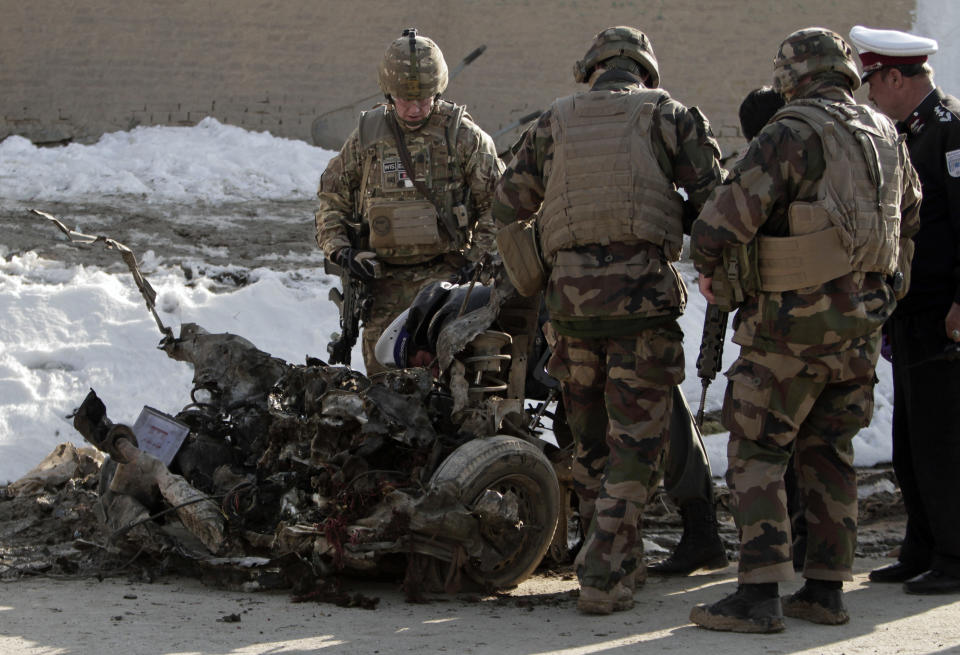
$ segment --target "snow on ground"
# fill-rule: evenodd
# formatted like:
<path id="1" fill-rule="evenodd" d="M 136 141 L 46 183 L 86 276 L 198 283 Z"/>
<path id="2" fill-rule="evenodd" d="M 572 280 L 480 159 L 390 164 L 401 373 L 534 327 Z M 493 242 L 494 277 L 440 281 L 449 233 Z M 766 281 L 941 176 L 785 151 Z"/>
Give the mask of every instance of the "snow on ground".
<path id="1" fill-rule="evenodd" d="M 92 387 L 105 400 L 112 420 L 133 423 L 144 404 L 173 414 L 188 402 L 192 370 L 156 349 L 160 334 L 128 274 L 108 274 L 93 266 L 69 265 L 41 259 L 31 252 L 13 253 L 0 244 L 0 426 L 0 482 L 17 478 L 37 463 L 60 441 L 82 441 L 66 417 Z M 96 144 L 39 149 L 16 135 L 0 142 L 0 199 L 16 201 L 110 204 L 110 197 L 162 205 L 303 200 L 313 196 L 319 175 L 333 153 L 300 142 L 248 131 L 207 118 L 192 128 L 144 127 L 103 136 Z M 237 290 L 215 293 L 210 279 L 186 280 L 181 269 L 167 265 L 161 255 L 137 252 L 158 295 L 160 318 L 177 332 L 181 323 L 194 321 L 209 330 L 238 333 L 272 354 L 300 364 L 307 354 L 325 357 L 329 335 L 338 328 L 336 309 L 326 296 L 334 281 L 316 267 L 279 272 L 263 268 L 251 272 L 252 283 Z M 940 40 L 941 53 L 932 60 L 940 83 L 955 93 L 960 92 L 955 43 L 960 24 L 960 5 L 936 0 L 918 0 L 916 31 Z M 857 466 L 867 466 L 890 460 L 892 389 L 889 363 L 880 361 L 874 420 L 855 440 Z M 694 270 L 687 263 L 680 268 L 691 289 L 689 306 L 681 322 L 686 334 L 687 378 L 682 387 L 695 412 L 702 390 L 694 368 L 706 304 L 696 289 Z M 725 435 L 710 435 L 706 441 L 715 475 L 726 470 Z M 725 384 L 722 376 L 710 387 L 707 410 L 719 408 Z M 737 348 L 729 343 L 729 330 L 723 370 L 733 362 Z M 355 365 L 362 366 L 358 347 L 353 354 Z"/>
<path id="2" fill-rule="evenodd" d="M 284 200 L 310 198 L 315 192 L 320 173 L 333 153 L 296 140 L 277 138 L 265 132 L 250 132 L 238 127 L 222 124 L 212 118 L 206 118 L 193 127 L 138 127 L 130 131 L 105 134 L 93 147 L 74 143 L 58 148 L 39 148 L 23 137 L 11 136 L 0 143 L 0 198 L 15 200 L 38 200 L 46 202 L 76 202 L 114 196 L 138 197 L 149 203 L 217 203 L 248 200 Z"/>
<path id="3" fill-rule="evenodd" d="M 192 367 L 171 359 L 156 346 L 162 336 L 129 275 L 108 274 L 94 267 L 66 266 L 28 253 L 0 262 L 0 482 L 15 479 L 34 466 L 60 441 L 84 442 L 67 417 L 92 387 L 106 403 L 111 420 L 132 424 L 145 404 L 173 415 L 190 401 Z M 253 284 L 228 293 L 213 293 L 208 279 L 189 286 L 179 269 L 161 268 L 145 273 L 157 292 L 157 308 L 162 321 L 177 333 L 182 322 L 195 322 L 212 332 L 229 332 L 245 336 L 262 349 L 294 363 L 303 363 L 307 354 L 324 357 L 329 334 L 337 329 L 336 310 L 326 298 L 332 280 L 316 268 L 280 273 L 265 269 L 252 271 Z M 359 361 L 359 349 L 353 359 Z"/>

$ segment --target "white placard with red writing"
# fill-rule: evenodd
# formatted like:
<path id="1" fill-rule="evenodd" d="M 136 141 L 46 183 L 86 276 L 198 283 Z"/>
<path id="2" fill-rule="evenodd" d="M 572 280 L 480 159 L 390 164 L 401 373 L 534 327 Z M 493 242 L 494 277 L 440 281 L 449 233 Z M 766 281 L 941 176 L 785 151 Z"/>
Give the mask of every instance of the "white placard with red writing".
<path id="1" fill-rule="evenodd" d="M 133 431 L 137 438 L 139 449 L 156 457 L 169 466 L 190 430 L 189 426 L 160 411 L 145 405 L 133 427 Z"/>

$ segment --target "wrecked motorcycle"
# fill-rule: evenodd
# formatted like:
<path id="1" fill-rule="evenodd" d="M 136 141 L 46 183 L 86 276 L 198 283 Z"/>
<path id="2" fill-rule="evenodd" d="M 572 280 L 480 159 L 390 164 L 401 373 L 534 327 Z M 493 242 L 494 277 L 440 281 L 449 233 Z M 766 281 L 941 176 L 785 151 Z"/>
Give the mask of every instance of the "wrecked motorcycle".
<path id="1" fill-rule="evenodd" d="M 229 570 L 246 584 L 302 586 L 340 572 L 405 572 L 406 589 L 456 589 L 462 584 L 462 575 L 488 589 L 513 587 L 532 573 L 554 541 L 566 543 L 566 523 L 558 530 L 558 517 L 564 516 L 557 470 L 564 468 L 564 457 L 548 458 L 524 407 L 523 373 L 512 359 L 515 353 L 524 362 L 532 334 L 518 317 L 537 314 L 511 309 L 509 301 L 487 291 L 488 304 L 457 316 L 436 334 L 435 352 L 443 375 L 436 377 L 426 368 L 397 369 L 372 379 L 352 370 L 309 357 L 304 365 L 293 365 L 268 355 L 238 335 L 208 333 L 195 324 L 183 324 L 178 338 L 165 329 L 160 346 L 170 357 L 194 366 L 192 401 L 168 421 L 187 435 L 167 465 L 137 446 L 144 438 L 131 427 L 112 423 L 102 400 L 92 391 L 74 414 L 74 425 L 86 440 L 111 455 L 101 475 L 100 517 L 115 539 L 146 553 L 210 569 Z M 496 330 L 513 320 L 517 336 Z"/>
<path id="2" fill-rule="evenodd" d="M 119 249 L 163 336 L 159 346 L 171 357 L 194 366 L 191 400 L 164 424 L 115 425 L 108 417 L 105 403 L 92 391 L 74 414 L 74 425 L 85 439 L 111 456 L 101 470 L 99 516 L 115 547 L 149 557 L 160 566 L 212 574 L 211 580 L 255 587 L 292 585 L 301 590 L 341 572 L 403 574 L 407 591 L 459 588 L 464 576 L 486 588 L 509 588 L 529 576 L 547 553 L 557 561 L 569 560 L 568 531 L 577 529 L 570 482 L 571 442 L 556 395 L 556 384 L 542 369 L 547 353 L 540 330 L 543 318 L 539 303 L 483 284 L 442 290 L 409 328 L 406 355 L 429 354 L 421 366 L 409 367 L 412 357 L 395 358 L 400 367 L 373 377 L 311 357 L 298 366 L 268 355 L 237 334 L 211 334 L 194 324 L 183 324 L 178 338 L 162 322 L 154 305 L 156 293 L 139 271 L 132 251 L 112 240 L 73 232 L 49 214 L 34 212 L 54 222 L 71 241 Z M 156 434 L 182 433 L 184 441 L 160 460 L 147 449 Z M 541 439 L 543 417 L 553 417 L 554 446 Z"/>

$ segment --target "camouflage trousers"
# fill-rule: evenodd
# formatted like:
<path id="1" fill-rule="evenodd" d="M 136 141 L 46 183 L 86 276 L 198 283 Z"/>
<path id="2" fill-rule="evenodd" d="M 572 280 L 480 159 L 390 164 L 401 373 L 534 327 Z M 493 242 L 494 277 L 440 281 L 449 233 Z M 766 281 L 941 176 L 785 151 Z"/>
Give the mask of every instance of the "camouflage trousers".
<path id="1" fill-rule="evenodd" d="M 574 486 L 578 496 L 586 538 L 575 563 L 581 587 L 591 587 L 607 591 L 643 565 L 640 526 L 642 511 L 660 483 L 669 430 L 674 388 L 684 377 L 682 333 L 678 327 L 660 327 L 629 337 L 581 338 L 557 335 L 548 329 L 548 340 L 554 350 L 546 368 L 561 384 L 564 406 L 576 446 L 573 467 Z"/>
<path id="2" fill-rule="evenodd" d="M 408 266 L 385 266 L 385 276 L 370 283 L 368 287 L 373 299 L 367 319 L 363 324 L 362 339 L 362 350 L 367 376 L 387 370 L 375 358 L 375 346 L 382 333 L 396 317 L 409 307 L 421 288 L 430 282 L 437 281 L 457 281 L 457 268 L 441 260 L 427 265 Z"/>
<path id="3" fill-rule="evenodd" d="M 763 583 L 792 580 L 794 576 L 791 548 L 792 538 L 784 480 L 791 453 L 795 451 L 795 468 L 807 525 L 807 546 L 803 574 L 807 578 L 836 581 L 850 580 L 857 536 L 857 489 L 852 440 L 858 431 L 869 424 L 873 413 L 873 393 L 880 338 L 879 331 L 842 352 L 812 357 L 773 353 L 745 347 L 727 373 L 728 381 L 722 414 L 723 423 L 729 430 L 727 481 L 734 501 L 733 514 L 741 533 L 739 576 L 740 583 Z"/>

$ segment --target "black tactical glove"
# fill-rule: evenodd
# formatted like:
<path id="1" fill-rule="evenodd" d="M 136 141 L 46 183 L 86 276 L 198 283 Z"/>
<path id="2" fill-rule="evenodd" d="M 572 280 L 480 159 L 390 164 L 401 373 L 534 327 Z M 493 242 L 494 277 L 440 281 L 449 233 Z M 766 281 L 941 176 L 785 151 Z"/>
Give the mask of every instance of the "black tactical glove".
<path id="1" fill-rule="evenodd" d="M 359 250 L 348 247 L 344 247 L 333 253 L 332 261 L 347 271 L 349 275 L 363 282 L 369 282 L 380 277 L 380 264 L 375 258 L 375 252 Z"/>

